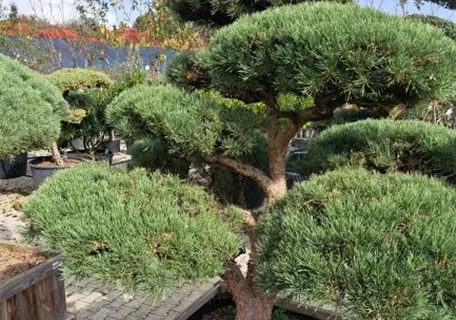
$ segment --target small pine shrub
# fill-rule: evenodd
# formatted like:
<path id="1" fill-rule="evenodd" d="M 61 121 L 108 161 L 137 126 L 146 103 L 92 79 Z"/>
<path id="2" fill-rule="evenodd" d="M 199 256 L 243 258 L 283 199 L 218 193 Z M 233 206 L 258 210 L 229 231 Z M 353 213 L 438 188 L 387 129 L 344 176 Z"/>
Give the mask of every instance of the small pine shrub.
<path id="1" fill-rule="evenodd" d="M 30 199 L 25 207 L 25 214 L 31 223 L 27 233 L 29 237 L 41 236 L 45 247 L 49 249 L 59 249 L 64 257 L 67 274 L 80 277 L 96 274 L 100 281 L 119 283 L 123 288 L 144 290 L 154 297 L 159 297 L 170 287 L 182 281 L 214 276 L 223 273 L 225 264 L 240 248 L 241 242 L 234 232 L 238 226 L 228 213 L 224 215 L 211 197 L 200 188 L 184 184 L 176 177 L 163 175 L 157 172 L 150 175 L 139 169 L 126 173 L 120 170 L 114 170 L 103 164 L 89 163 L 53 175 Z"/>
<path id="2" fill-rule="evenodd" d="M 140 83 L 146 82 L 146 75 L 140 70 L 134 70 L 124 74 L 118 81 L 114 82 L 105 78 L 108 76 L 98 71 L 93 77 L 97 76 L 103 84 L 103 90 L 99 90 L 98 85 L 95 87 L 91 86 L 80 90 L 67 92 L 64 96 L 70 105 L 74 110 L 84 110 L 84 117 L 78 122 L 72 122 L 68 121 L 62 124 L 62 134 L 58 144 L 63 147 L 70 147 L 72 140 L 78 137 L 83 139 L 89 151 L 94 151 L 102 142 L 106 141 L 108 135 L 113 129 L 106 119 L 106 109 L 108 104 L 123 91 Z M 94 73 L 91 69 L 83 72 Z M 78 75 L 81 71 L 72 71 Z M 70 69 L 73 70 L 81 70 L 79 69 Z"/>
<path id="3" fill-rule="evenodd" d="M 438 125 L 416 121 L 364 120 L 352 123 L 334 126 L 324 131 L 310 142 L 307 153 L 288 165 L 290 169 L 306 176 L 323 172 L 346 166 L 359 166 L 384 173 L 397 171 L 406 172 L 419 172 L 429 175 L 443 178 L 452 183 L 456 182 L 456 136 L 456 131 Z"/>
<path id="4" fill-rule="evenodd" d="M 345 319 L 353 320 L 454 319 L 456 315 L 456 241 L 453 233 L 456 228 L 456 191 L 440 180 L 419 175 L 396 173 L 384 175 L 360 169 L 341 169 L 315 177 L 294 187 L 287 195 L 270 206 L 260 228 L 262 233 L 259 252 L 257 257 L 259 285 L 264 291 L 277 293 L 301 301 L 311 301 L 336 307 L 343 313 Z"/>
<path id="5" fill-rule="evenodd" d="M 35 149 L 39 149 L 47 147 L 58 138 L 60 131 L 60 121 L 67 118 L 69 114 L 68 105 L 62 97 L 60 92 L 44 77 L 22 65 L 0 54 L 0 159 L 9 158 L 17 154 Z"/>
<path id="6" fill-rule="evenodd" d="M 110 86 L 113 82 L 111 78 L 107 75 L 105 73 L 89 69 L 76 68 L 72 69 L 61 69 L 54 72 L 47 77 L 51 82 L 53 84 L 63 92 L 75 91 L 80 89 L 95 88 L 102 88 Z"/>

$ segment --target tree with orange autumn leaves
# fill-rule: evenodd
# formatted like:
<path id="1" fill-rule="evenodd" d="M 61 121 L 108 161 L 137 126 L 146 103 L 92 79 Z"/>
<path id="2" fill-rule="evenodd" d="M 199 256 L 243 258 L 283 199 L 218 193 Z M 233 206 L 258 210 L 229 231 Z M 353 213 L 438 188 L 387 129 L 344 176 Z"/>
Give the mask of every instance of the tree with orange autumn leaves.
<path id="1" fill-rule="evenodd" d="M 17 19 L 11 19 L 6 15 L 0 18 L 0 47 L 5 50 L 8 55 L 13 57 L 35 70 L 45 71 L 44 66 L 51 60 L 54 70 L 63 67 L 62 62 L 63 57 L 73 57 L 75 67 L 76 65 L 75 52 L 84 58 L 86 67 L 91 67 L 97 59 L 102 59 L 106 52 L 106 46 L 127 48 L 127 56 L 137 56 L 140 47 L 151 47 L 180 50 L 196 50 L 204 48 L 209 37 L 205 28 L 188 23 L 180 23 L 164 9 L 158 4 L 148 9 L 147 13 L 139 17 L 132 27 L 124 23 L 120 23 L 118 27 L 110 28 L 100 19 L 94 19 L 88 24 L 83 15 L 77 20 L 68 22 L 63 25 L 58 25 L 33 17 L 20 15 Z M 71 43 L 71 52 L 61 52 L 56 48 L 55 39 L 61 39 Z M 133 57 L 129 60 L 139 60 Z"/>

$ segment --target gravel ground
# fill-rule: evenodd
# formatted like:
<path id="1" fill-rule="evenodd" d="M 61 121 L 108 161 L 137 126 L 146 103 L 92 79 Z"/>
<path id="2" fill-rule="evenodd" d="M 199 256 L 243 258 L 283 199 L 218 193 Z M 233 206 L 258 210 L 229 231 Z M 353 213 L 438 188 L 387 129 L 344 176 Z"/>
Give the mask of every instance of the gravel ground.
<path id="1" fill-rule="evenodd" d="M 21 177 L 21 178 L 5 180 L 0 180 L 0 241 L 15 243 L 21 242 L 19 232 L 25 225 L 23 213 L 17 210 L 26 199 L 28 194 L 33 190 L 33 179 L 28 177 Z M 16 191 L 12 191 L 12 185 L 17 186 Z"/>

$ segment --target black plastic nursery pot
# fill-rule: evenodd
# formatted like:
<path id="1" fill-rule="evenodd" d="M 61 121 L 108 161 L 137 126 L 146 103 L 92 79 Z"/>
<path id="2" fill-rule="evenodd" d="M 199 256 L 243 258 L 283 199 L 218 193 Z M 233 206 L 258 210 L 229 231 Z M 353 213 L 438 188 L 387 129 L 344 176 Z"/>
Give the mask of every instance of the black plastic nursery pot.
<path id="1" fill-rule="evenodd" d="M 15 178 L 26 175 L 27 169 L 27 153 L 23 153 L 18 155 L 11 160 L 5 159 L 0 161 L 0 179 L 8 179 Z"/>
<path id="2" fill-rule="evenodd" d="M 111 140 L 113 141 L 106 142 L 102 144 L 102 150 L 107 150 L 111 153 L 117 153 L 121 151 L 121 141 L 119 140 Z"/>
<path id="3" fill-rule="evenodd" d="M 46 178 L 52 175 L 56 172 L 62 170 L 72 167 L 72 165 L 67 165 L 61 166 L 45 164 L 47 165 L 41 165 L 45 162 L 51 162 L 53 157 L 39 157 L 29 162 L 31 168 L 32 176 L 35 182 L 35 185 L 38 186 L 44 182 Z M 64 156 L 64 160 L 67 159 L 76 160 L 82 162 L 90 161 L 94 161 L 94 157 L 86 154 L 80 154 L 74 153 L 76 154 L 68 154 Z"/>

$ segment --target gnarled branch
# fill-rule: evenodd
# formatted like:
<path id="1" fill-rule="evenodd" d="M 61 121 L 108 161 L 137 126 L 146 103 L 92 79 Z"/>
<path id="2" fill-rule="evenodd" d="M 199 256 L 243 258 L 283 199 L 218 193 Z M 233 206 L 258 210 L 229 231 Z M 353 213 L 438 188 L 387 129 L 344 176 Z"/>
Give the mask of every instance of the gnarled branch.
<path id="1" fill-rule="evenodd" d="M 272 181 L 263 171 L 252 166 L 241 162 L 241 161 L 226 156 L 218 155 L 214 155 L 212 156 L 206 156 L 202 158 L 206 161 L 211 164 L 220 166 L 231 169 L 236 172 L 252 179 L 259 184 L 260 187 L 266 192 L 272 183 Z"/>

